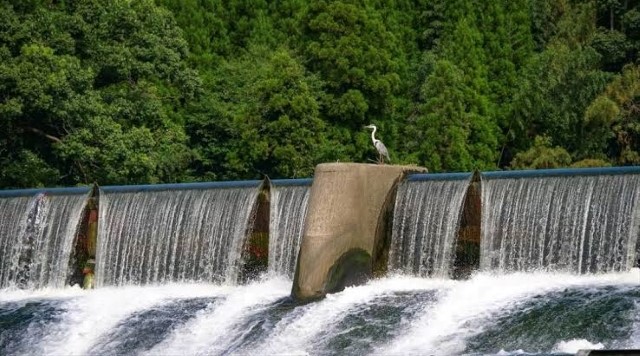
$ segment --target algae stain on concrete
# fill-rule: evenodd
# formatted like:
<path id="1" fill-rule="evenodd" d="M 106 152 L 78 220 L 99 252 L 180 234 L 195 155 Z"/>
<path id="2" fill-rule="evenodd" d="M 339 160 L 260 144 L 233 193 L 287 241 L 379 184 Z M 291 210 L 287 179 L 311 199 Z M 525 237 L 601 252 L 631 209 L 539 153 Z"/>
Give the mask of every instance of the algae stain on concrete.
<path id="1" fill-rule="evenodd" d="M 359 285 L 364 283 L 372 276 L 372 262 L 371 255 L 363 249 L 355 248 L 346 252 L 331 266 L 327 275 L 324 287 L 325 293 L 332 293 L 341 291 L 350 286 Z"/>

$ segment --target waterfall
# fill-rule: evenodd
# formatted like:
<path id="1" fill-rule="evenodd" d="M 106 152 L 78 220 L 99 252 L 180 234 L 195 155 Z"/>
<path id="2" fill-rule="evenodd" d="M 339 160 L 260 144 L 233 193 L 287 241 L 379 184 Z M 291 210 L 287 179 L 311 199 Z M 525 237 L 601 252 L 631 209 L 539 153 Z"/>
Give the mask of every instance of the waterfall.
<path id="1" fill-rule="evenodd" d="M 394 213 L 392 235 L 388 265 L 389 270 L 420 276 L 446 277 L 450 276 L 454 258 L 454 250 L 460 213 L 467 188 L 469 184 L 470 174 L 445 174 L 439 175 L 431 174 L 429 175 L 415 175 L 400 184 L 397 192 Z M 412 180 L 412 177 L 426 180 Z"/>
<path id="2" fill-rule="evenodd" d="M 194 281 L 235 283 L 239 276 L 243 246 L 259 190 L 259 182 L 249 182 L 252 186 L 207 188 L 192 184 L 200 189 L 183 189 L 164 190 L 148 191 L 123 191 L 118 187 L 102 189 L 100 195 L 100 218 L 96 267 L 96 281 L 98 286 Z M 152 189 L 163 189 L 161 185 Z"/>
<path id="3" fill-rule="evenodd" d="M 16 245 L 21 245 L 21 231 L 25 230 L 26 221 L 28 216 L 31 201 L 33 197 L 12 197 L 0 199 L 0 289 L 12 285 L 14 274 L 10 272 L 16 269 L 18 264 L 17 260 L 19 256 L 14 256 L 13 251 Z"/>
<path id="4" fill-rule="evenodd" d="M 388 269 L 405 273 L 375 278 L 303 304 L 291 298 L 291 270 L 305 214 L 308 186 L 272 181 L 270 207 L 274 252 L 269 252 L 271 273 L 244 283 L 234 283 L 245 268 L 241 257 L 254 247 L 244 240 L 251 228 L 266 236 L 266 215 L 253 222 L 253 215 L 266 211 L 266 204 L 257 207 L 260 182 L 230 182 L 101 188 L 99 199 L 98 242 L 95 289 L 69 288 L 63 284 L 70 262 L 61 245 L 74 247 L 75 232 L 91 234 L 94 220 L 81 218 L 87 195 L 34 190 L 0 194 L 0 282 L 7 288 L 0 290 L 0 355 L 184 354 L 188 355 L 341 354 L 368 355 L 460 355 L 574 354 L 580 349 L 624 350 L 630 354 L 640 347 L 640 268 L 628 268 L 636 256 L 640 219 L 640 176 L 621 169 L 625 175 L 572 169 L 569 176 L 506 172 L 484 174 L 482 183 L 468 174 L 415 174 L 397 186 L 389 251 Z M 473 245 L 476 259 L 482 206 L 483 267 L 465 279 L 445 278 L 455 274 L 464 248 Z M 260 239 L 261 257 L 266 240 Z"/>
<path id="5" fill-rule="evenodd" d="M 28 196 L 5 197 L 0 199 L 0 288 L 15 287 L 30 289 L 49 287 L 59 288 L 66 284 L 71 271 L 69 266 L 77 231 L 87 199 L 88 189 L 80 188 L 67 190 L 68 194 L 44 191 L 34 195 Z"/>
<path id="6" fill-rule="evenodd" d="M 482 187 L 482 219 L 481 266 L 482 270 L 519 271 L 543 269 L 582 273 L 592 273 L 627 270 L 633 266 L 636 242 L 638 238 L 640 183 L 640 175 L 587 175 L 579 176 L 507 177 L 503 179 L 483 178 Z"/>
<path id="7" fill-rule="evenodd" d="M 279 186 L 275 180 L 271 190 L 270 218 L 269 235 L 269 271 L 292 278 L 295 272 L 295 266 L 302 236 L 303 235 L 304 223 L 307 210 L 310 188 L 308 185 L 291 186 Z"/>
<path id="8" fill-rule="evenodd" d="M 318 301 L 302 304 L 289 301 L 290 281 L 277 277 L 235 286 L 204 284 L 173 284 L 154 286 L 126 286 L 85 290 L 77 288 L 31 291 L 11 291 L 0 293 L 0 324 L 2 328 L 0 354 L 5 355 L 297 355 L 543 355 L 574 354 L 578 348 L 567 348 L 565 344 L 579 342 L 585 349 L 598 344 L 610 349 L 637 349 L 640 345 L 639 272 L 595 275 L 574 275 L 554 273 L 475 274 L 468 280 L 451 280 L 397 276 L 371 280 L 365 285 L 351 287 Z"/>

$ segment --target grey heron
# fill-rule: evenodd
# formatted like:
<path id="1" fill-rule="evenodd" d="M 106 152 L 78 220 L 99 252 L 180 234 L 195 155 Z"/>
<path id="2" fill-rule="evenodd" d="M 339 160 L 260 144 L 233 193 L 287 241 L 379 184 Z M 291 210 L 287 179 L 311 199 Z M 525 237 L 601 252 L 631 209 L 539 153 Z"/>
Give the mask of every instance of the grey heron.
<path id="1" fill-rule="evenodd" d="M 371 125 L 366 126 L 365 128 L 372 129 L 371 137 L 373 144 L 377 151 L 379 155 L 378 163 L 383 164 L 384 164 L 384 158 L 385 158 L 390 162 L 388 151 L 384 144 L 379 140 L 375 138 L 375 134 L 377 130 L 376 126 L 371 124 Z"/>

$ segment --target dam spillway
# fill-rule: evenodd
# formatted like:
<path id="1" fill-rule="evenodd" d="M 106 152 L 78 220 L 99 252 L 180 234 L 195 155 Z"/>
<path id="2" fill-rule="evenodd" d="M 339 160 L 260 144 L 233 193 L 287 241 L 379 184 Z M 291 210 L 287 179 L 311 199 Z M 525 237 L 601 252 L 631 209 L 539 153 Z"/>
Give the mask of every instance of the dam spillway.
<path id="1" fill-rule="evenodd" d="M 99 230 L 96 279 L 111 275 L 91 291 L 73 287 L 7 286 L 0 290 L 0 354 L 126 354 L 245 355 L 274 354 L 431 354 L 440 355 L 463 354 L 503 355 L 534 354 L 573 354 L 579 349 L 640 349 L 640 270 L 633 266 L 637 247 L 637 171 L 626 169 L 624 174 L 605 174 L 573 169 L 564 176 L 555 171 L 517 177 L 517 172 L 482 173 L 481 182 L 467 172 L 453 175 L 459 179 L 431 174 L 430 182 L 411 175 L 398 181 L 390 213 L 389 274 L 330 294 L 326 298 L 302 304 L 291 299 L 292 270 L 297 254 L 296 240 L 304 227 L 307 192 L 298 185 L 274 181 L 269 189 L 258 180 L 240 187 L 236 182 L 99 188 Z M 590 262 L 577 263 L 565 256 L 561 264 L 553 262 L 559 252 L 553 249 L 544 250 L 543 268 L 534 268 L 524 251 L 515 266 L 486 265 L 488 255 L 481 252 L 482 267 L 463 279 L 452 279 L 451 265 L 457 258 L 465 216 L 482 214 L 482 240 L 486 239 L 489 202 L 498 202 L 509 214 L 497 209 L 491 220 L 495 230 L 508 223 L 510 227 L 495 233 L 517 249 L 503 248 L 513 257 L 533 244 L 532 240 L 520 247 L 513 232 L 533 226 L 523 206 L 533 207 L 548 198 L 547 206 L 560 205 L 546 216 L 555 216 L 560 233 L 547 227 L 543 235 L 546 246 L 576 246 L 574 231 L 583 236 L 583 257 L 592 245 Z M 238 279 L 246 250 L 245 239 L 250 233 L 257 197 L 265 195 L 269 210 L 269 248 L 269 264 L 263 273 L 245 281 Z M 220 248 L 222 265 L 203 273 L 192 269 L 202 245 L 198 239 L 215 239 L 215 224 L 227 225 Z M 32 219 L 47 209 L 33 208 L 52 201 L 34 202 L 34 195 L 13 201 L 2 199 L 0 193 L 0 220 Z M 472 184 L 483 204 L 468 204 Z M 0 225 L 0 231 L 21 231 L 21 223 Z M 591 197 L 588 212 L 579 209 L 586 193 Z M 553 180 L 581 178 L 565 186 Z M 554 194 L 522 194 L 516 192 L 538 192 L 550 189 Z M 587 224 L 573 218 L 587 214 Z M 501 191 L 501 183 L 509 182 L 509 191 Z M 100 271 L 100 264 L 114 271 Z M 610 259 L 610 251 L 622 251 Z M 425 247 L 411 251 L 410 245 Z"/>
<path id="2" fill-rule="evenodd" d="M 100 192 L 101 206 L 100 213 L 102 222 L 99 226 L 96 268 L 96 284 L 100 286 L 134 284 L 149 284 L 190 281 L 235 283 L 239 278 L 242 250 L 261 182 L 252 181 L 232 186 L 199 184 L 185 185 L 173 190 L 171 186 L 154 186 L 147 189 L 136 187 L 103 187 Z"/>
<path id="3" fill-rule="evenodd" d="M 90 189 L 86 188 L 26 190 L 14 195 L 10 192 L 0 193 L 0 288 L 16 287 L 29 289 L 44 288 L 61 288 L 67 284 L 72 273 L 70 263 L 81 217 Z"/>
<path id="4" fill-rule="evenodd" d="M 389 253 L 388 269 L 400 273 L 424 277 L 430 276 L 444 278 L 451 277 L 454 259 L 455 247 L 460 215 L 464 198 L 472 175 L 465 173 L 459 174 L 427 174 L 413 175 L 399 185 L 395 204 L 391 243 Z"/>
<path id="5" fill-rule="evenodd" d="M 533 171 L 530 176 L 524 172 L 506 173 L 488 173 L 483 176 L 482 193 L 482 215 L 481 266 L 482 270 L 516 271 L 537 270 L 550 270 L 583 273 L 598 273 L 612 271 L 622 271 L 630 269 L 635 264 L 635 250 L 639 232 L 640 174 L 626 174 L 627 170 L 614 169 L 580 170 L 581 175 L 569 175 L 572 170 L 543 172 Z"/>
<path id="6" fill-rule="evenodd" d="M 309 178 L 299 180 L 277 180 L 272 182 L 271 191 L 271 208 L 270 212 L 268 266 L 270 272 L 293 278 L 297 256 L 303 232 L 309 197 L 311 181 Z"/>

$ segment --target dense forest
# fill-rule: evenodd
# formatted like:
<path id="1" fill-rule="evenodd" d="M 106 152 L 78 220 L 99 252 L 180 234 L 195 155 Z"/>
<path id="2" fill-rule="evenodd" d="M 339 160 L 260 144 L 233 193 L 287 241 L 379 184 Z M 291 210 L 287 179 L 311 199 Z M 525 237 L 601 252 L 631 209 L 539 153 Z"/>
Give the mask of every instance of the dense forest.
<path id="1" fill-rule="evenodd" d="M 640 164 L 640 0 L 577 1 L 573 0 L 283 0 L 277 1 L 255 0 L 0 0 L 0 187 L 66 186 L 91 183 L 126 184 L 246 179 L 310 177 L 316 163 L 341 161 L 372 162 L 377 156 L 364 125 L 376 124 L 394 163 L 423 165 L 434 172 L 506 169 L 632 165 Z"/>

